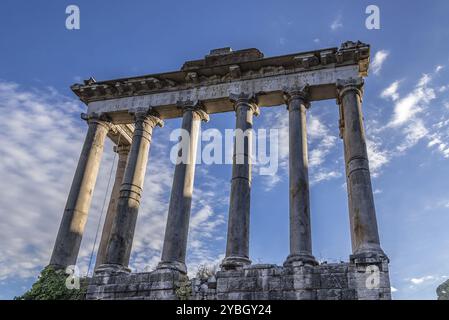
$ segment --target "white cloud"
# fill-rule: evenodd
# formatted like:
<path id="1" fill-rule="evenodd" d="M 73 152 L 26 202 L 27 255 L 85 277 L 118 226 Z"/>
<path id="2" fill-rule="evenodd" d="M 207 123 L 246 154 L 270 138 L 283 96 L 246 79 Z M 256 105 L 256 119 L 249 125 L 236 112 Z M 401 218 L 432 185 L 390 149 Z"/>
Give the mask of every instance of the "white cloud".
<path id="1" fill-rule="evenodd" d="M 267 130 L 274 129 L 278 130 L 278 170 L 272 174 L 261 176 L 263 186 L 266 191 L 269 191 L 276 187 L 283 179 L 286 176 L 288 169 L 289 143 L 288 145 L 289 137 L 289 123 L 288 112 L 280 112 L 274 109 L 265 111 L 263 121 L 261 127 Z M 256 163 L 253 166 L 253 173 L 256 174 L 259 172 L 261 166 L 266 166 Z"/>
<path id="2" fill-rule="evenodd" d="M 392 286 L 391 287 L 391 292 L 394 293 L 398 291 L 398 289 Z"/>
<path id="3" fill-rule="evenodd" d="M 427 276 L 425 276 L 417 278 L 411 278 L 410 281 L 412 283 L 415 285 L 419 285 L 429 281 L 435 280 L 435 276 L 429 275 Z"/>
<path id="4" fill-rule="evenodd" d="M 371 66 L 374 74 L 377 75 L 381 70 L 383 64 L 389 55 L 389 52 L 385 50 L 379 50 L 381 51 L 377 51 L 375 55 L 372 63 Z"/>
<path id="5" fill-rule="evenodd" d="M 405 124 L 409 121 L 413 119 L 415 115 L 423 111 L 427 104 L 435 98 L 435 93 L 433 89 L 426 86 L 431 80 L 430 75 L 424 74 L 419 80 L 417 85 L 414 90 L 404 97 L 396 101 L 394 108 L 393 116 L 388 126 L 396 127 L 401 126 Z"/>
<path id="6" fill-rule="evenodd" d="M 69 189 L 77 163 L 87 126 L 78 116 L 83 109 L 77 100 L 62 96 L 53 89 L 39 90 L 21 88 L 18 84 L 0 81 L 0 111 L 9 116 L 0 118 L 0 133 L 2 140 L 0 151 L 0 202 L 2 206 L 0 213 L 0 280 L 36 277 L 42 267 L 48 264 Z M 171 146 L 165 131 L 170 127 L 169 122 L 164 129 L 155 129 L 133 245 L 131 267 L 135 270 L 143 270 L 156 265 L 160 258 L 172 181 L 173 164 L 166 160 Z M 191 269 L 201 262 L 216 261 L 222 253 L 220 245 L 212 246 L 220 238 L 225 221 L 224 211 L 227 206 L 227 188 L 216 187 L 228 183 L 204 173 L 204 168 L 200 164 L 197 168 L 197 179 L 201 179 L 201 186 L 195 188 L 192 210 L 192 226 L 190 234 L 188 259 Z M 82 272 L 86 272 L 103 201 L 109 197 L 106 187 L 114 156 L 111 143 L 107 141 L 77 264 Z"/>
<path id="7" fill-rule="evenodd" d="M 431 127 L 432 133 L 428 135 L 429 141 L 427 146 L 430 148 L 434 148 L 446 158 L 449 158 L 449 119 L 445 120 L 442 120 L 436 123 Z"/>
<path id="8" fill-rule="evenodd" d="M 14 83 L 1 81 L 0 86 L 0 110 L 9 117 L 1 117 L 0 132 L 3 139 L 0 151 L 0 176 L 1 202 L 2 206 L 0 224 L 0 280 L 12 277 L 24 278 L 34 276 L 40 267 L 48 263 L 68 191 L 84 137 L 82 133 L 86 128 L 78 116 L 82 110 L 77 103 L 56 94 L 54 90 L 24 90 Z M 95 217 L 99 209 L 98 195 L 105 190 L 105 184 L 99 181 L 92 205 Z M 105 152 L 104 158 L 111 160 L 111 152 Z M 107 170 L 103 170 L 100 174 L 105 174 Z"/>
<path id="9" fill-rule="evenodd" d="M 382 91 L 381 96 L 383 98 L 389 98 L 395 101 L 398 99 L 399 99 L 399 95 L 397 91 L 399 87 L 400 81 L 394 81 L 391 85 Z"/>
<path id="10" fill-rule="evenodd" d="M 397 147 L 398 152 L 403 152 L 417 144 L 418 142 L 428 134 L 428 131 L 423 122 L 421 119 L 417 119 L 412 122 L 404 129 L 405 137 L 404 141 Z"/>
<path id="11" fill-rule="evenodd" d="M 327 161 L 331 152 L 336 147 L 337 136 L 330 133 L 329 129 L 319 117 L 308 113 L 307 124 L 309 172 L 311 183 L 317 183 L 340 177 L 337 171 L 327 168 Z M 289 120 L 287 111 L 284 113 L 277 110 L 267 110 L 264 114 L 264 120 L 262 127 L 268 130 L 272 128 L 278 129 L 279 136 L 278 140 L 279 166 L 279 170 L 274 175 L 262 176 L 265 190 L 271 190 L 287 177 L 288 170 L 289 148 Z M 257 173 L 257 163 L 253 168 Z"/>
<path id="12" fill-rule="evenodd" d="M 342 177 L 343 174 L 339 171 L 331 171 L 321 170 L 312 175 L 310 183 L 312 185 L 329 180 Z"/>
<path id="13" fill-rule="evenodd" d="M 437 73 L 441 71 L 444 67 L 443 65 L 438 65 L 437 67 L 436 65 L 435 72 L 436 73 Z"/>
<path id="14" fill-rule="evenodd" d="M 335 135 L 331 135 L 329 130 L 319 118 L 315 116 L 310 116 L 308 120 L 308 134 L 309 140 L 311 144 L 317 142 L 315 147 L 312 147 L 309 153 L 309 166 L 313 167 L 316 166 L 320 166 L 324 162 L 326 157 L 335 145 L 337 138 Z"/>
<path id="15" fill-rule="evenodd" d="M 334 20 L 332 22 L 330 26 L 330 28 L 333 32 L 334 31 L 343 27 L 342 19 L 342 15 L 340 14 L 338 14 Z"/>
<path id="16" fill-rule="evenodd" d="M 371 173 L 374 178 L 378 176 L 381 168 L 390 162 L 391 158 L 387 150 L 382 150 L 380 142 L 368 139 L 366 141 L 366 147 L 368 152 L 368 156 Z"/>

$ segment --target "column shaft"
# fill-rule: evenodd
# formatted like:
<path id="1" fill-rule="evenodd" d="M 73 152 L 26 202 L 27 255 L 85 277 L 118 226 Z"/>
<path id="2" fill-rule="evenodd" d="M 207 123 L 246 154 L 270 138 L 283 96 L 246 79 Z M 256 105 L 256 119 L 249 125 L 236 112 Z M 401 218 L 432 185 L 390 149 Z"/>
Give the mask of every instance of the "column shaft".
<path id="1" fill-rule="evenodd" d="M 226 252 L 226 256 L 222 263 L 223 269 L 233 269 L 251 263 L 249 259 L 249 235 L 250 213 L 251 172 L 252 131 L 253 121 L 253 114 L 258 114 L 258 108 L 253 99 L 249 95 L 242 94 L 238 96 L 231 95 L 231 100 L 235 102 L 236 120 L 236 136 L 234 146 L 234 150 L 231 189 Z"/>
<path id="2" fill-rule="evenodd" d="M 108 206 L 107 212 L 104 223 L 100 242 L 97 254 L 96 259 L 95 269 L 101 265 L 105 263 L 106 251 L 112 229 L 113 222 L 117 213 L 117 205 L 120 194 L 120 190 L 123 179 L 130 147 L 129 145 L 120 145 L 114 147 L 114 151 L 118 153 L 118 159 L 114 183 L 111 193 L 110 200 Z"/>
<path id="3" fill-rule="evenodd" d="M 193 105 L 181 106 L 184 110 L 182 124 L 182 139 L 179 148 L 177 163 L 175 169 L 171 194 L 167 221 L 163 248 L 161 262 L 158 266 L 159 269 L 168 268 L 177 270 L 186 273 L 187 269 L 185 264 L 190 215 L 193 190 L 198 139 L 202 120 L 207 120 L 208 118 L 206 113 L 200 109 L 195 109 Z"/>
<path id="4" fill-rule="evenodd" d="M 106 122 L 100 120 L 99 116 L 91 115 L 87 118 L 89 126 L 73 180 L 58 233 L 57 237 L 49 265 L 58 268 L 64 268 L 70 265 L 75 265 L 78 255 L 83 234 L 88 214 L 103 152 L 104 144 L 109 128 Z"/>
<path id="5" fill-rule="evenodd" d="M 361 257 L 384 256 L 380 244 L 370 175 L 361 103 L 363 80 L 362 78 L 355 79 L 341 80 L 337 81 L 337 87 L 339 94 L 340 111 L 341 115 L 341 132 L 344 142 L 348 196 L 348 201 L 350 220 L 353 258 Z"/>
<path id="6" fill-rule="evenodd" d="M 112 227 L 109 243 L 106 250 L 106 254 L 105 263 L 96 269 L 100 271 L 105 270 L 119 272 L 125 272 L 129 271 L 128 267 L 135 228 L 141 197 L 145 174 L 147 165 L 152 134 L 153 129 L 156 124 L 162 125 L 161 120 L 155 115 L 148 115 L 148 111 L 140 111 L 135 113 L 135 127 L 130 151 L 120 191 L 117 207 L 117 212 Z"/>
<path id="7" fill-rule="evenodd" d="M 312 254 L 311 226 L 310 221 L 309 183 L 308 172 L 308 155 L 307 140 L 306 111 L 309 106 L 307 99 L 307 87 L 301 90 L 291 92 L 287 94 L 289 115 L 289 194 L 290 238 L 290 254 L 284 264 L 289 264 L 295 261 L 316 264 L 315 259 Z"/>

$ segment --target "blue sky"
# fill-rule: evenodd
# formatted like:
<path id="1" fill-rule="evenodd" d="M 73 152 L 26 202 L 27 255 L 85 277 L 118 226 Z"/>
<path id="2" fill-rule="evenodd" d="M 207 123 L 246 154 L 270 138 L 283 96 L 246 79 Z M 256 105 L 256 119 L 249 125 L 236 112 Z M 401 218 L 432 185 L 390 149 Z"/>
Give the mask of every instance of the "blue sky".
<path id="1" fill-rule="evenodd" d="M 78 115 L 86 109 L 69 90 L 70 85 L 92 76 L 99 80 L 176 70 L 187 60 L 202 58 L 210 49 L 231 46 L 234 50 L 255 47 L 268 56 L 272 56 L 336 46 L 347 40 L 360 40 L 372 45 L 372 70 L 366 81 L 363 103 L 378 220 L 382 246 L 391 259 L 391 278 L 395 299 L 435 299 L 435 287 L 449 277 L 449 142 L 449 29 L 447 1 L 322 1 L 318 3 L 307 1 L 107 1 L 19 1 L 3 0 L 0 5 L 0 133 L 2 140 L 0 161 L 0 298 L 9 299 L 27 289 L 48 262 L 86 129 Z M 345 188 L 342 144 L 338 136 L 338 112 L 335 101 L 314 102 L 308 114 L 311 192 L 311 207 L 314 255 L 321 260 L 332 261 L 347 260 L 350 253 L 349 223 Z M 180 120 L 169 120 L 164 129 L 155 129 L 133 252 L 132 267 L 137 270 L 154 267 L 160 256 L 173 168 L 169 160 L 169 131 L 180 126 Z M 188 259 L 191 272 L 200 263 L 216 263 L 224 254 L 231 165 L 197 166 Z M 282 263 L 288 254 L 288 177 L 285 139 L 281 141 L 281 166 L 276 177 L 254 176 L 252 193 L 250 254 L 253 262 Z M 114 155 L 111 144 L 107 143 L 79 259 L 80 268 L 85 272 L 94 239 Z M 278 128 L 285 135 L 287 114 L 284 106 L 263 110 L 255 122 L 255 128 Z M 70 4 L 77 4 L 81 11 L 81 30 L 70 31 L 65 28 L 65 8 Z M 365 9 L 371 3 L 380 7 L 381 30 L 365 29 Z M 234 128 L 233 114 L 211 115 L 211 121 L 202 128 Z"/>

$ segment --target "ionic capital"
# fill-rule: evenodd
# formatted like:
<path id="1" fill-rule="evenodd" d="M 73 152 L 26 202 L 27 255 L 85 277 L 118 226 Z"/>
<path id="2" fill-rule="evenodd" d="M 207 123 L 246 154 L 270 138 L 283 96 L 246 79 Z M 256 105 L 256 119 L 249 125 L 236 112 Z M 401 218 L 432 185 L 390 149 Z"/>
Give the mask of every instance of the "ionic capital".
<path id="1" fill-rule="evenodd" d="M 127 155 L 129 153 L 131 145 L 123 145 L 121 144 L 117 146 L 114 146 L 113 151 L 119 154 Z"/>
<path id="2" fill-rule="evenodd" d="M 193 101 L 189 100 L 179 100 L 176 105 L 177 105 L 177 108 L 182 110 L 184 112 L 183 113 L 187 111 L 192 111 L 196 117 L 197 116 L 201 121 L 208 122 L 209 120 L 209 116 L 207 112 L 205 111 L 204 106 L 201 101 L 197 100 Z"/>
<path id="3" fill-rule="evenodd" d="M 354 92 L 359 96 L 360 100 L 362 100 L 363 94 L 363 88 L 364 82 L 363 78 L 359 77 L 356 78 L 342 79 L 337 79 L 336 83 L 337 93 L 337 101 L 340 105 L 341 104 L 341 100 L 346 93 L 350 92 Z"/>
<path id="4" fill-rule="evenodd" d="M 291 102 L 294 100 L 300 100 L 304 104 L 306 108 L 310 108 L 310 88 L 308 84 L 305 85 L 300 87 L 292 88 L 285 88 L 284 91 L 284 99 L 287 106 L 287 109 L 290 110 L 291 106 Z"/>
<path id="5" fill-rule="evenodd" d="M 110 118 L 107 114 L 103 113 L 97 114 L 99 113 L 89 113 L 91 114 L 82 113 L 81 115 L 81 119 L 85 120 L 88 124 L 94 123 L 99 124 L 108 128 L 109 129 L 111 128 L 110 123 L 111 119 Z"/>
<path id="6" fill-rule="evenodd" d="M 144 122 L 150 125 L 152 128 L 156 126 L 163 127 L 164 123 L 160 117 L 159 113 L 156 111 L 151 107 L 147 108 L 138 108 L 131 111 L 130 112 L 134 117 L 136 123 L 140 123 Z"/>
<path id="7" fill-rule="evenodd" d="M 260 114 L 260 110 L 257 104 L 257 96 L 254 94 L 247 94 L 243 92 L 239 94 L 230 93 L 229 97 L 230 101 L 234 104 L 234 110 L 237 111 L 237 109 L 241 106 L 247 106 L 252 110 L 253 114 L 257 116 Z"/>

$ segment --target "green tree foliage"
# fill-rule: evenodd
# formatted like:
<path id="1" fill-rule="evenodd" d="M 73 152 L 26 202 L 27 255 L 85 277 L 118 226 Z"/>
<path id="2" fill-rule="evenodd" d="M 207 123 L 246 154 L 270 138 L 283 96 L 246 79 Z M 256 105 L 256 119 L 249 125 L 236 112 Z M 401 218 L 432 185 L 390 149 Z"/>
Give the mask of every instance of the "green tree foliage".
<path id="1" fill-rule="evenodd" d="M 66 280 L 68 276 L 63 270 L 56 270 L 51 267 L 46 267 L 41 273 L 37 281 L 31 286 L 33 287 L 21 296 L 13 298 L 16 300 L 84 300 L 87 287 L 87 278 L 80 279 L 80 289 L 68 289 L 66 285 Z"/>
<path id="2" fill-rule="evenodd" d="M 447 280 L 439 286 L 438 287 L 436 291 L 438 296 L 438 300 L 449 300 L 449 280 Z"/>

